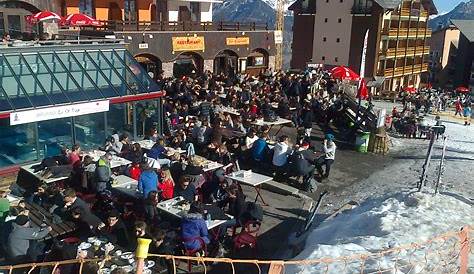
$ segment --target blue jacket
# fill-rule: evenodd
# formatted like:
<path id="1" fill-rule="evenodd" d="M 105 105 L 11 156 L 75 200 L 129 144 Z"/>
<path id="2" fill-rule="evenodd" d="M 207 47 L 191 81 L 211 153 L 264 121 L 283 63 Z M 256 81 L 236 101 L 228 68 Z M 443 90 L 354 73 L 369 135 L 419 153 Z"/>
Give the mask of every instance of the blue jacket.
<path id="1" fill-rule="evenodd" d="M 150 169 L 151 170 L 146 170 L 142 172 L 139 178 L 138 183 L 138 189 L 142 194 L 143 192 L 143 197 L 147 199 L 149 192 L 153 191 L 157 191 L 158 177 L 158 176 L 155 171 Z"/>
<path id="2" fill-rule="evenodd" d="M 261 138 L 258 138 L 254 143 L 252 149 L 252 159 L 256 161 L 260 161 L 264 160 L 266 154 L 269 149 L 265 139 Z"/>
<path id="3" fill-rule="evenodd" d="M 210 242 L 208 234 L 208 229 L 206 223 L 203 218 L 202 214 L 194 213 L 186 214 L 182 220 L 181 227 L 181 235 L 184 245 L 187 250 L 197 250 L 202 248 L 200 240 L 193 240 L 197 238 L 201 238 L 208 245 Z"/>
<path id="4" fill-rule="evenodd" d="M 154 159 L 159 159 L 164 158 L 164 152 L 167 150 L 161 145 L 154 145 L 149 151 L 146 156 Z"/>

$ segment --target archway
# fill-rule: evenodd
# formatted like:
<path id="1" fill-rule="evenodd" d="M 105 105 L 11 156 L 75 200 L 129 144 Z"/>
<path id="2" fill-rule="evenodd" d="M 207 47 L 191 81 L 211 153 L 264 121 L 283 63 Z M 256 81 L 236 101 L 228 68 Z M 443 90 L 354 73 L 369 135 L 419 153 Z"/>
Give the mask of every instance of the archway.
<path id="1" fill-rule="evenodd" d="M 36 13 L 40 11 L 37 7 L 29 3 L 22 1 L 0 1 L 0 35 L 2 36 L 6 33 L 8 33 L 12 39 L 16 39 L 29 40 L 34 39 L 38 33 L 41 33 L 40 28 L 40 23 L 35 27 L 31 24 L 27 23 L 27 16 Z"/>
<path id="2" fill-rule="evenodd" d="M 174 62 L 173 67 L 173 74 L 175 77 L 190 76 L 196 76 L 202 74 L 204 67 L 204 60 L 202 56 L 197 53 L 193 52 L 183 52 L 177 56 Z"/>
<path id="3" fill-rule="evenodd" d="M 144 53 L 146 54 L 139 54 L 135 56 L 136 61 L 145 69 L 152 79 L 157 80 L 162 70 L 162 61 L 157 57 L 151 54 L 150 54 Z"/>
<path id="4" fill-rule="evenodd" d="M 269 60 L 269 54 L 267 50 L 260 48 L 256 48 L 258 49 L 255 49 L 248 55 L 247 60 L 247 73 L 254 75 L 256 75 L 268 68 Z"/>
<path id="5" fill-rule="evenodd" d="M 217 74 L 223 74 L 232 77 L 237 73 L 238 65 L 238 59 L 239 57 L 235 51 L 229 50 L 226 49 L 221 51 L 215 56 L 214 61 L 214 73 Z"/>

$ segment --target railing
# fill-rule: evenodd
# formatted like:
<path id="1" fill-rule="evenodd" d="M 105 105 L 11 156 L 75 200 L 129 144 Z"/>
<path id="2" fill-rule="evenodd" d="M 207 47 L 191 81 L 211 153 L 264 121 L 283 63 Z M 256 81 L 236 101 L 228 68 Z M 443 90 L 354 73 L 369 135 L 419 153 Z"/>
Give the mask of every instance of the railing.
<path id="1" fill-rule="evenodd" d="M 268 30 L 269 28 L 268 24 L 252 22 L 226 22 L 222 21 L 214 22 L 205 22 L 183 21 L 170 22 L 162 21 L 101 21 L 102 26 L 97 29 L 101 29 L 111 31 L 245 31 Z"/>
<path id="2" fill-rule="evenodd" d="M 423 72 L 428 71 L 428 64 L 426 63 L 427 64 L 407 65 L 409 66 L 396 67 L 395 70 L 392 68 L 387 68 L 383 71 L 383 75 L 386 77 L 393 77 L 406 75 L 415 73 L 419 73 Z"/>
<path id="3" fill-rule="evenodd" d="M 432 32 L 431 28 L 425 29 L 427 28 L 410 29 L 404 28 L 398 29 L 394 28 L 392 29 L 384 29 L 382 32 L 383 35 L 387 35 L 390 37 L 397 37 L 397 36 L 401 38 L 409 36 L 410 37 L 414 37 L 421 38 L 425 37 L 425 33 L 426 33 L 426 37 L 430 37 Z"/>
<path id="4" fill-rule="evenodd" d="M 401 8 L 403 9 L 394 12 L 393 15 L 409 16 L 414 17 L 426 17 L 428 16 L 428 12 L 426 11 L 421 11 L 417 9 Z"/>
<path id="5" fill-rule="evenodd" d="M 388 50 L 379 52 L 381 55 L 385 55 L 388 58 L 392 58 L 396 56 L 401 56 L 399 57 L 407 56 L 429 54 L 430 50 L 431 49 L 427 46 L 426 46 L 423 51 L 423 46 L 418 46 L 418 47 L 398 48 L 398 50 L 394 48 L 389 48 Z"/>

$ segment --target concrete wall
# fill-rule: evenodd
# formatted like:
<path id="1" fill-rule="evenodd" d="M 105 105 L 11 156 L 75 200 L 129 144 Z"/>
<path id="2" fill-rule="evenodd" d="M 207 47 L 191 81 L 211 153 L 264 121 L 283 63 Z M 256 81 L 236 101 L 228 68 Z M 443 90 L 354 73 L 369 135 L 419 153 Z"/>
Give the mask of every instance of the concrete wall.
<path id="1" fill-rule="evenodd" d="M 179 8 L 180 6 L 184 6 L 188 7 L 189 10 L 191 10 L 190 6 L 191 6 L 190 1 L 168 1 L 169 21 L 178 21 L 179 15 Z M 212 3 L 200 3 L 201 16 L 200 21 L 203 22 L 212 22 Z"/>
<path id="2" fill-rule="evenodd" d="M 313 49 L 313 42 L 315 19 L 315 15 L 296 15 L 294 18 L 293 33 L 292 54 L 291 65 L 290 63 L 291 68 L 300 69 L 304 69 L 307 63 L 312 59 Z"/>
<path id="3" fill-rule="evenodd" d="M 330 65 L 348 65 L 349 59 L 352 19 L 351 10 L 353 5 L 353 1 L 342 1 L 333 0 L 329 1 L 316 1 L 316 12 L 314 30 L 313 52 L 312 57 L 314 63 L 320 63 Z M 342 19 L 340 24 L 337 19 Z M 327 40 L 324 42 L 324 36 Z M 336 39 L 340 39 L 339 43 Z M 321 58 L 325 56 L 325 60 Z"/>

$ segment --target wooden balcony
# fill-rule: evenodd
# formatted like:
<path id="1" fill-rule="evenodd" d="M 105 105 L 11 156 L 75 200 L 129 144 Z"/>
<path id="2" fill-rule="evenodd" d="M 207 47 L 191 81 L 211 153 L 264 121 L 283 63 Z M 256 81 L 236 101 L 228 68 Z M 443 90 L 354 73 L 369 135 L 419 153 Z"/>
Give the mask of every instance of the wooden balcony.
<path id="1" fill-rule="evenodd" d="M 398 48 L 398 50 L 395 48 L 389 48 L 388 50 L 380 52 L 380 55 L 384 55 L 386 58 L 390 58 L 401 57 L 418 55 L 429 54 L 430 50 L 429 46 L 425 46 L 424 50 L 423 51 L 423 46 L 418 46 L 418 47 Z"/>
<path id="2" fill-rule="evenodd" d="M 101 26 L 96 28 L 99 30 L 112 31 L 138 31 L 142 32 L 147 31 L 245 31 L 268 30 L 269 28 L 267 24 L 261 24 L 253 22 L 225 22 L 221 21 L 217 22 L 205 22 L 183 21 L 176 22 L 154 21 L 101 21 Z"/>
<path id="3" fill-rule="evenodd" d="M 395 70 L 392 68 L 386 68 L 384 72 L 383 70 L 383 76 L 388 77 L 397 77 L 407 75 L 420 73 L 428 71 L 428 65 L 426 62 L 426 64 L 408 65 L 410 66 L 400 67 L 396 67 Z M 382 74 L 382 72 L 379 72 L 379 74 Z"/>
<path id="4" fill-rule="evenodd" d="M 384 29 L 382 32 L 383 35 L 386 35 L 391 38 L 399 36 L 399 39 L 403 39 L 407 37 L 414 38 L 412 37 L 419 38 L 425 38 L 425 34 L 426 32 L 426 37 L 431 37 L 432 30 L 430 28 L 426 29 L 427 28 L 412 29 L 402 28 L 400 29 L 394 28 L 390 29 Z"/>
<path id="5" fill-rule="evenodd" d="M 424 11 L 421 11 L 417 9 L 401 8 L 403 9 L 394 12 L 393 15 L 399 16 L 398 15 L 415 18 L 420 17 L 428 17 L 428 12 L 423 10 Z"/>

